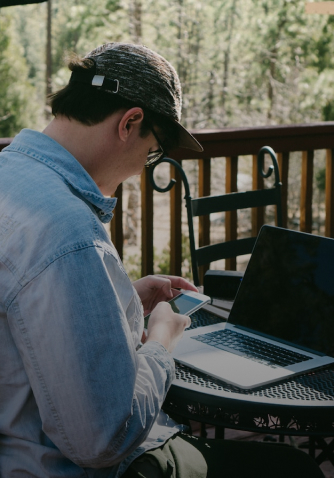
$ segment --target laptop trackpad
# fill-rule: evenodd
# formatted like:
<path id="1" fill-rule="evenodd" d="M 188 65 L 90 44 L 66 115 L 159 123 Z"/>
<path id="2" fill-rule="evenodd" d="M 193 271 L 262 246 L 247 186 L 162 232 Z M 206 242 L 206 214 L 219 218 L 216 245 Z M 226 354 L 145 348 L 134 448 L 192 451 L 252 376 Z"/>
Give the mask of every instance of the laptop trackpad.
<path id="1" fill-rule="evenodd" d="M 177 360 L 196 369 L 227 382 L 243 388 L 251 388 L 265 381 L 277 380 L 283 376 L 289 375 L 288 371 L 281 368 L 275 369 L 231 353 L 221 350 L 217 353 L 216 348 L 211 351 L 211 347 L 206 347 L 195 351 L 189 351 L 183 354 L 178 352 L 177 356 Z"/>

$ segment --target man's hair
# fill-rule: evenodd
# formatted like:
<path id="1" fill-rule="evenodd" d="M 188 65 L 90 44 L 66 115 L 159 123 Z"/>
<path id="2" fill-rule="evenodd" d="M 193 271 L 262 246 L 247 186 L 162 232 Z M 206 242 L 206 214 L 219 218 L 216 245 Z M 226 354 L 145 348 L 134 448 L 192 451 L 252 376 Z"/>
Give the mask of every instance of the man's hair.
<path id="1" fill-rule="evenodd" d="M 141 128 L 141 135 L 146 136 L 150 131 L 152 127 L 157 127 L 162 130 L 166 141 L 163 141 L 163 147 L 166 151 L 172 149 L 178 145 L 178 128 L 172 121 L 162 115 L 150 110 L 141 104 L 127 99 L 117 94 L 114 94 L 86 83 L 77 81 L 70 81 L 69 84 L 57 92 L 49 95 L 49 102 L 54 116 L 63 115 L 70 119 L 74 119 L 83 124 L 91 126 L 99 123 L 103 121 L 109 116 L 123 108 L 130 109 L 134 107 L 141 107 L 144 112 L 144 118 Z M 72 72 L 89 70 L 94 67 L 94 62 L 86 58 L 82 59 L 78 57 L 72 56 L 68 66 Z"/>

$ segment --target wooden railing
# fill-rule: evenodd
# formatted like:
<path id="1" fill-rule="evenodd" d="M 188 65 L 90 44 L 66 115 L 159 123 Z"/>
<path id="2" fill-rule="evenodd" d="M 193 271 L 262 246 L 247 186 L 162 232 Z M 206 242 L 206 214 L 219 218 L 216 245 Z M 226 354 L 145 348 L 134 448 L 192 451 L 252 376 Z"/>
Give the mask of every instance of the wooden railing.
<path id="1" fill-rule="evenodd" d="M 170 156 L 181 162 L 192 159 L 198 160 L 198 188 L 199 196 L 211 195 L 211 158 L 224 158 L 226 167 L 225 192 L 232 192 L 238 190 L 238 156 L 249 155 L 253 156 L 253 189 L 258 189 L 264 186 L 256 171 L 256 155 L 262 146 L 271 146 L 277 154 L 279 164 L 282 186 L 283 226 L 288 227 L 288 189 L 289 167 L 292 152 L 301 152 L 300 218 L 299 230 L 312 233 L 312 218 L 314 151 L 326 150 L 325 221 L 325 236 L 334 237 L 334 122 L 310 124 L 281 126 L 270 126 L 247 128 L 231 128 L 219 130 L 194 131 L 195 136 L 204 148 L 204 153 L 195 153 L 189 150 L 181 149 L 171 152 Z M 148 170 L 144 169 L 141 179 L 141 213 L 142 275 L 154 273 L 154 240 L 153 189 L 149 181 Z M 181 276 L 182 250 L 182 236 L 181 213 L 183 205 L 181 180 L 177 182 L 170 192 L 170 215 L 171 219 L 170 238 L 170 273 Z M 123 256 L 123 235 L 122 206 L 123 187 L 121 184 L 116 192 L 118 203 L 111 225 L 111 234 L 116 247 L 121 257 Z M 208 244 L 210 236 L 210 219 L 204 216 L 199 223 L 199 245 Z M 252 229 L 257 232 L 263 223 L 263 211 L 252 211 Z M 225 220 L 226 237 L 235 235 L 237 226 L 235 219 L 227 216 Z M 9 138 L 0 139 L 0 150 L 10 142 Z M 171 166 L 171 178 L 177 174 Z"/>
<path id="2" fill-rule="evenodd" d="M 193 132 L 204 148 L 204 152 L 199 154 L 188 150 L 176 150 L 169 155 L 180 162 L 192 159 L 198 160 L 198 188 L 199 196 L 210 195 L 211 185 L 211 158 L 225 158 L 226 166 L 226 179 L 225 192 L 232 192 L 238 190 L 238 157 L 242 155 L 253 155 L 253 189 L 262 188 L 263 184 L 256 171 L 256 156 L 260 148 L 265 145 L 272 147 L 277 154 L 279 164 L 282 186 L 283 227 L 288 227 L 288 184 L 290 153 L 297 151 L 301 152 L 300 222 L 299 230 L 312 233 L 313 166 L 315 150 L 326 150 L 326 205 L 325 236 L 334 237 L 334 122 L 303 125 L 271 126 Z M 148 176 L 147 170 L 144 170 L 141 181 L 142 201 L 142 275 L 153 273 L 153 259 L 154 255 L 153 242 L 154 223 L 153 208 L 153 191 Z M 182 239 L 181 212 L 183 205 L 181 180 L 177 182 L 170 192 L 171 223 L 170 234 L 170 273 L 180 275 L 182 259 L 181 255 Z M 121 229 L 121 209 L 117 208 L 115 221 L 113 225 L 112 235 L 118 250 L 122 253 L 123 243 Z M 210 239 L 210 219 L 204 216 L 199 223 L 199 246 L 208 244 Z M 235 217 L 227 215 L 225 219 L 226 238 L 235 236 L 237 228 Z M 252 212 L 252 230 L 258 232 L 264 222 L 263 211 Z M 171 166 L 171 177 L 176 177 L 176 172 Z M 117 192 L 118 197 L 122 195 L 121 188 Z M 228 263 L 226 268 L 233 268 Z"/>

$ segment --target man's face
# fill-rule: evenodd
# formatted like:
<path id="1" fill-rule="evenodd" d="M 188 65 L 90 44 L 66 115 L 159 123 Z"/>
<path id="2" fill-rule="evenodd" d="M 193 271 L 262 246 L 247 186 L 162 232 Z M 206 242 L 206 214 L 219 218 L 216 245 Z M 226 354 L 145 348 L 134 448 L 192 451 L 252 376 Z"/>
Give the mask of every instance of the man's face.
<path id="1" fill-rule="evenodd" d="M 109 130 L 114 131 L 114 136 L 107 136 L 108 139 L 105 144 L 105 155 L 100 155 L 98 175 L 93 176 L 99 188 L 104 195 L 113 195 L 118 185 L 130 177 L 141 174 L 148 161 L 159 159 L 164 152 L 161 145 L 160 141 L 164 141 L 165 136 L 159 127 L 153 126 L 143 134 L 142 129 L 142 123 L 144 116 L 142 109 L 136 107 L 129 110 L 123 110 L 116 113 L 107 119 L 104 125 L 104 131 L 109 135 Z"/>
<path id="2" fill-rule="evenodd" d="M 162 141 L 160 139 L 156 130 L 158 128 L 151 126 L 151 131 L 157 142 L 159 146 L 159 148 L 158 149 L 151 152 L 149 152 L 145 166 L 148 167 L 156 162 L 163 157 L 165 153 L 162 145 Z M 161 135 L 163 133 L 159 132 L 160 136 Z"/>
<path id="3" fill-rule="evenodd" d="M 147 135 L 143 136 L 139 134 L 135 137 L 131 148 L 128 152 L 128 156 L 123 164 L 124 168 L 124 175 L 127 175 L 123 180 L 131 176 L 140 175 L 147 164 L 147 162 L 153 160 L 154 162 L 158 159 L 163 155 L 163 151 L 158 139 L 157 139 L 155 134 L 151 131 Z"/>
<path id="4" fill-rule="evenodd" d="M 142 172 L 144 167 L 154 163 L 163 156 L 164 152 L 160 142 L 158 134 L 162 135 L 162 132 L 158 130 L 158 128 L 153 129 L 146 135 L 144 137 L 139 135 L 133 149 L 133 165 L 136 170 L 132 175 L 140 175 Z M 156 129 L 160 132 L 158 133 Z"/>

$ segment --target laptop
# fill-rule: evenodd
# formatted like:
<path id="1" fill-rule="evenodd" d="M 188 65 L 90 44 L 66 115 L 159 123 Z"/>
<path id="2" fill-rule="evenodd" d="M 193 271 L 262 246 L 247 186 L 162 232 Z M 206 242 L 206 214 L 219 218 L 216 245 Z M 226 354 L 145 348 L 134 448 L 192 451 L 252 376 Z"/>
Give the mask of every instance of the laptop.
<path id="1" fill-rule="evenodd" d="M 263 226 L 260 231 L 249 262 L 230 312 L 227 322 L 187 330 L 173 352 L 174 359 L 186 365 L 243 389 L 249 389 L 261 386 L 330 364 L 334 362 L 334 239 L 328 238 L 271 226 Z"/>

